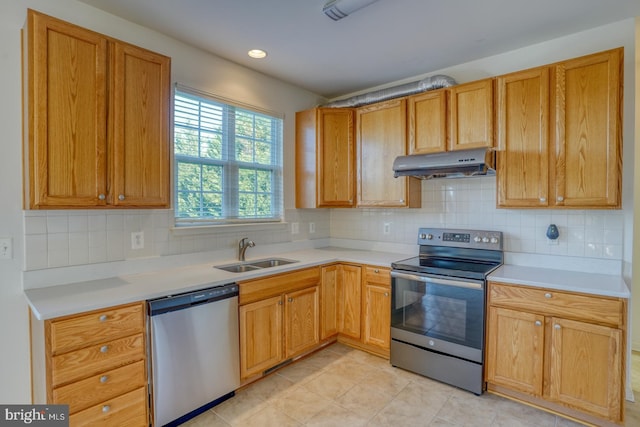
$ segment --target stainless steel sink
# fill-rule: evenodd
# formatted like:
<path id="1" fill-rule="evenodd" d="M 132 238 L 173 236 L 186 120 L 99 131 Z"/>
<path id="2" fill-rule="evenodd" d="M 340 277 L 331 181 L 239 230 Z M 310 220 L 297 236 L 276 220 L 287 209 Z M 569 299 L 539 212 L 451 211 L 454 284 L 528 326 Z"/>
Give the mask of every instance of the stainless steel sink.
<path id="1" fill-rule="evenodd" d="M 230 264 L 214 266 L 215 268 L 230 272 L 237 273 L 252 271 L 260 269 L 275 267 L 289 264 L 299 262 L 295 260 L 286 259 L 282 258 L 270 258 L 268 259 L 264 259 L 252 261 L 241 262 Z"/>

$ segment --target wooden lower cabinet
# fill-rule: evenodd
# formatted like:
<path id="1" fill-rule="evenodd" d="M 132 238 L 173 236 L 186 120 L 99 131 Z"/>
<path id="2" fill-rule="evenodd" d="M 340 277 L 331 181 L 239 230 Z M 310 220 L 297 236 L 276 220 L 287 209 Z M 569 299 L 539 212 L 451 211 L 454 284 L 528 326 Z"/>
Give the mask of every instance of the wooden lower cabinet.
<path id="1" fill-rule="evenodd" d="M 390 345 L 390 270 L 386 268 L 372 267 L 366 267 L 363 285 L 363 304 L 364 308 L 363 321 L 363 343 L 366 345 L 379 347 L 384 351 L 389 351 Z"/>
<path id="2" fill-rule="evenodd" d="M 624 390 L 626 318 L 626 300 L 566 292 L 489 282 L 486 362 L 485 366 L 487 386 L 489 390 L 557 412 L 579 420 L 598 425 L 622 424 L 624 420 Z"/>
<path id="3" fill-rule="evenodd" d="M 240 305 L 239 309 L 240 337 L 240 366 L 241 378 L 245 380 L 262 375 L 266 371 L 289 359 L 310 351 L 320 344 L 320 313 L 319 302 L 320 268 L 311 268 L 240 283 Z"/>
<path id="4" fill-rule="evenodd" d="M 32 334 L 33 401 L 37 404 L 69 404 L 70 426 L 99 425 L 149 426 L 146 357 L 145 302 L 131 304 L 43 321 L 39 321 L 32 316 L 31 322 Z"/>

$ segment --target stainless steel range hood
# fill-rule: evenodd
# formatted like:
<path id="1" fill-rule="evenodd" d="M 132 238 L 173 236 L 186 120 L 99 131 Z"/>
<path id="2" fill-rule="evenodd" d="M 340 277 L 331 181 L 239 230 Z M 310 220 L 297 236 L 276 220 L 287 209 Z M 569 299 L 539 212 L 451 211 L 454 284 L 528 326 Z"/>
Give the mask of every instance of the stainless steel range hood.
<path id="1" fill-rule="evenodd" d="M 419 155 L 400 156 L 396 158 L 393 165 L 394 177 L 409 176 L 422 179 L 445 178 L 457 178 L 477 176 L 495 175 L 495 151 L 485 148 L 474 149 Z"/>

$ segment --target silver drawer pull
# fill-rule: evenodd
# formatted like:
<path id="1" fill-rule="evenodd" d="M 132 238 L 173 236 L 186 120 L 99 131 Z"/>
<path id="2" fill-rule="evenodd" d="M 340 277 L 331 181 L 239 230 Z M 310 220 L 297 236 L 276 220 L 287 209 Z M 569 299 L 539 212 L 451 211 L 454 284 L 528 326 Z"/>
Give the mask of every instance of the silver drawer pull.
<path id="1" fill-rule="evenodd" d="M 100 377 L 100 382 L 102 383 L 106 383 L 108 380 L 108 376 L 106 375 L 104 375 Z"/>
<path id="2" fill-rule="evenodd" d="M 289 303 L 293 302 L 293 298 L 289 297 L 288 300 L 288 302 L 291 302 Z"/>
<path id="3" fill-rule="evenodd" d="M 120 201 L 124 201 L 125 200 L 125 196 L 122 194 L 121 193 L 118 197 L 118 198 Z"/>
<path id="4" fill-rule="evenodd" d="M 109 346 L 107 345 L 105 345 L 101 347 L 100 350 L 101 353 L 107 353 L 109 349 Z"/>
<path id="5" fill-rule="evenodd" d="M 544 295 L 546 299 L 547 297 L 547 299 L 552 298 L 552 294 L 550 293 L 544 293 L 546 294 Z"/>
<path id="6" fill-rule="evenodd" d="M 110 410 L 110 405 L 103 405 L 102 410 L 102 412 L 106 413 L 107 412 Z"/>
<path id="7" fill-rule="evenodd" d="M 100 322 L 105 322 L 108 318 L 109 317 L 105 314 L 104 314 L 100 316 L 99 319 Z"/>
<path id="8" fill-rule="evenodd" d="M 385 292 L 384 295 L 386 297 L 390 296 L 389 295 L 389 292 Z"/>
<path id="9" fill-rule="evenodd" d="M 101 199 L 101 201 L 106 199 L 106 196 L 103 194 L 99 194 L 98 197 L 100 201 Z"/>
<path id="10" fill-rule="evenodd" d="M 557 199 L 557 201 L 562 202 L 564 199 L 564 197 L 562 196 L 558 196 Z"/>
<path id="11" fill-rule="evenodd" d="M 541 326 L 542 324 L 542 322 L 538 320 L 536 322 L 535 320 L 535 325 L 537 326 Z"/>
<path id="12" fill-rule="evenodd" d="M 558 330 L 561 329 L 561 325 L 557 324 L 556 325 L 555 323 L 554 328 Z"/>
<path id="13" fill-rule="evenodd" d="M 546 202 L 546 198 L 542 197 L 539 199 L 541 203 L 545 203 Z"/>
<path id="14" fill-rule="evenodd" d="M 374 273 L 378 273 L 381 271 L 378 269 L 374 269 Z"/>

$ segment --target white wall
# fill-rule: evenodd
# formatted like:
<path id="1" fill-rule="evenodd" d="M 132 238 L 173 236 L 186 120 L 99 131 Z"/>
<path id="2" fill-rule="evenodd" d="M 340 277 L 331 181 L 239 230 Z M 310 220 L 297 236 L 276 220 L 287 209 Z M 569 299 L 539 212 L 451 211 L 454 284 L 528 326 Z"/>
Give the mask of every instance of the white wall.
<path id="1" fill-rule="evenodd" d="M 204 241 L 212 240 L 220 247 L 236 237 L 213 239 L 209 236 L 198 239 L 191 236 L 177 237 L 169 245 L 169 239 L 155 238 L 154 225 L 163 224 L 167 233 L 171 218 L 171 211 L 99 213 L 82 211 L 36 213 L 34 218 L 27 214 L 30 233 L 25 239 L 22 207 L 21 128 L 21 64 L 20 31 L 25 21 L 27 8 L 32 8 L 56 17 L 172 57 L 172 79 L 186 85 L 242 102 L 284 114 L 285 165 L 294 164 L 294 113 L 323 101 L 314 94 L 213 56 L 73 0 L 3 0 L 0 5 L 0 126 L 2 133 L 0 140 L 0 198 L 0 236 L 13 238 L 14 259 L 0 261 L 0 340 L 3 344 L 0 356 L 0 403 L 25 403 L 31 401 L 30 382 L 28 311 L 23 295 L 22 266 L 52 267 L 92 261 L 79 254 L 83 247 L 89 255 L 89 235 L 93 231 L 93 238 L 114 234 L 109 247 L 103 238 L 101 248 L 93 246 L 94 261 L 110 261 L 130 257 L 160 255 L 168 253 L 185 253 L 208 249 Z M 123 241 L 131 227 L 150 227 L 149 251 L 138 254 L 127 253 L 125 242 L 118 246 L 118 240 Z M 294 206 L 294 170 L 285 166 L 285 207 L 296 220 L 307 220 L 307 214 L 290 209 Z M 318 232 L 328 235 L 328 213 L 308 213 L 315 221 L 322 222 L 325 217 L 325 225 L 320 224 Z M 25 262 L 23 240 L 29 244 L 30 260 Z M 266 240 L 275 239 L 268 231 L 264 236 Z"/>

